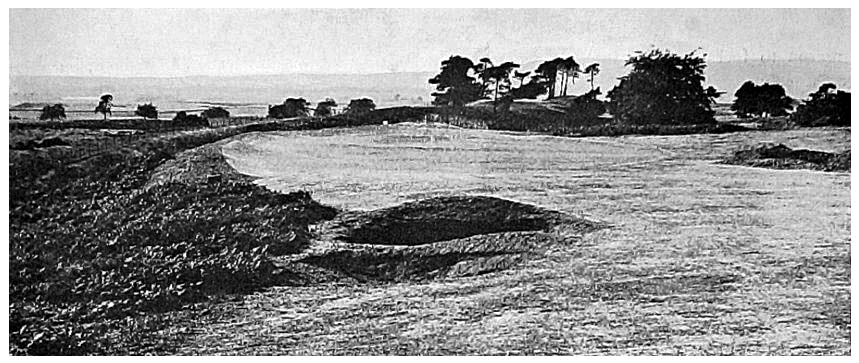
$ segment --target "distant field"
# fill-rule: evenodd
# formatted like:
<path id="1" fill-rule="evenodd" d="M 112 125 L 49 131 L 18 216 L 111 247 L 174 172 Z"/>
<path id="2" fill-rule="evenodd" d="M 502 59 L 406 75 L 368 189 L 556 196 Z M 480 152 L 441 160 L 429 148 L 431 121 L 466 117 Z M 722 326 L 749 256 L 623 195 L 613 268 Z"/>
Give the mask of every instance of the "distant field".
<path id="1" fill-rule="evenodd" d="M 597 138 L 566 138 L 407 124 L 318 131 L 246 134 L 223 146 L 223 152 L 238 171 L 260 177 L 259 183 L 280 191 L 308 190 L 322 203 L 348 209 L 372 209 L 437 195 L 489 195 L 542 206 L 610 224 L 611 228 L 590 234 L 575 245 L 551 245 L 546 254 L 509 270 L 468 278 L 446 278 L 424 283 L 365 284 L 275 288 L 231 303 L 230 314 L 191 334 L 183 352 L 243 354 L 690 354 L 850 354 L 850 174 L 772 170 L 722 165 L 714 162 L 739 149 L 765 142 L 783 143 L 789 147 L 838 152 L 850 148 L 850 131 L 833 129 L 676 136 Z"/>

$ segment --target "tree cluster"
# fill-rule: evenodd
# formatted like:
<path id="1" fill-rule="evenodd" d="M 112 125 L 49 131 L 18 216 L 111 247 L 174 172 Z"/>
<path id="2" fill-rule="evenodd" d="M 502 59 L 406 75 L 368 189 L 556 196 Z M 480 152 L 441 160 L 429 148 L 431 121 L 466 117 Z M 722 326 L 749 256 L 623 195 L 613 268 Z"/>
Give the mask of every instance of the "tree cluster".
<path id="1" fill-rule="evenodd" d="M 850 126 L 850 111 L 851 107 L 850 100 L 850 93 L 842 90 L 837 90 L 836 84 L 830 83 L 824 83 L 816 92 L 809 94 L 809 98 L 798 107 L 796 112 L 792 115 L 792 119 L 798 124 L 802 126 L 822 126 L 826 125 L 839 126 Z"/>
<path id="2" fill-rule="evenodd" d="M 736 98 L 731 107 L 737 116 L 741 118 L 775 116 L 786 116 L 788 110 L 792 109 L 792 99 L 786 95 L 785 89 L 781 85 L 765 83 L 761 85 L 756 85 L 751 81 L 747 81 L 733 94 Z"/>
<path id="3" fill-rule="evenodd" d="M 268 117 L 279 119 L 308 116 L 310 103 L 303 98 L 287 98 L 281 105 L 268 106 Z"/>
<path id="4" fill-rule="evenodd" d="M 521 72 L 517 70 L 521 65 L 511 62 L 504 62 L 497 65 L 488 58 L 481 58 L 477 64 L 467 58 L 459 56 L 453 56 L 441 62 L 441 72 L 428 82 L 436 86 L 437 91 L 432 94 L 435 98 L 432 104 L 457 107 L 482 99 L 491 99 L 493 103 L 493 113 L 497 112 L 499 105 L 503 105 L 503 111 L 516 99 L 534 99 L 548 93 L 549 99 L 559 96 L 566 96 L 569 83 L 573 84 L 582 72 L 581 67 L 572 56 L 565 58 L 558 58 L 544 62 L 533 72 Z M 594 77 L 599 73 L 599 64 L 591 64 L 585 70 L 590 74 L 592 89 Z"/>
<path id="5" fill-rule="evenodd" d="M 703 73 L 706 66 L 704 59 L 693 52 L 682 56 L 658 49 L 654 49 L 648 52 L 636 52 L 625 64 L 632 67 L 630 73 L 620 77 L 620 83 L 608 92 L 607 96 L 610 100 L 609 109 L 616 119 L 629 123 L 644 124 L 648 123 L 663 124 L 686 124 L 715 122 L 711 105 L 721 93 L 711 86 L 705 89 L 703 85 L 704 79 Z"/>

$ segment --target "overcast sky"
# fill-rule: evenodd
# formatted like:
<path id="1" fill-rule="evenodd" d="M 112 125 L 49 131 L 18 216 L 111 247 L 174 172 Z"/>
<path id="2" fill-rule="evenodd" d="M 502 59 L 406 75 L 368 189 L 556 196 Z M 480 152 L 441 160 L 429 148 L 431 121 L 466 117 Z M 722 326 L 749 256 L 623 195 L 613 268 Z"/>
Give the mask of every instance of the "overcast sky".
<path id="1" fill-rule="evenodd" d="M 624 58 L 631 52 L 655 46 L 685 53 L 701 46 L 711 61 L 750 58 L 808 58 L 850 61 L 850 10 L 800 9 L 697 9 L 693 10 L 633 9 L 495 9 L 491 10 L 429 9 L 374 10 L 362 9 L 278 10 L 106 9 L 9 9 L 11 75 L 150 76 L 271 74 L 290 73 L 368 73 L 402 71 L 436 71 L 441 60 L 455 53 L 475 59 L 482 57 L 520 62 L 573 55 L 577 58 Z"/>

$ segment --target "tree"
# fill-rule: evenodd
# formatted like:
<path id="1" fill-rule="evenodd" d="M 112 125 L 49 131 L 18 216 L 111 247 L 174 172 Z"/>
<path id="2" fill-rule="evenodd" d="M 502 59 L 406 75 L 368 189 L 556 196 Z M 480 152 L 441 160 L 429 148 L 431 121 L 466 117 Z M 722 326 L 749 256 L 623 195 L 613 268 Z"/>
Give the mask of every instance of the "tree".
<path id="1" fill-rule="evenodd" d="M 348 115 L 362 115 L 370 112 L 375 110 L 375 105 L 374 101 L 368 98 L 363 98 L 361 99 L 355 99 L 351 100 L 344 112 Z"/>
<path id="2" fill-rule="evenodd" d="M 600 70 L 599 65 L 599 63 L 593 63 L 589 65 L 584 69 L 584 72 L 590 75 L 590 80 L 589 78 L 592 92 L 594 89 L 594 80 L 595 76 L 599 74 Z"/>
<path id="3" fill-rule="evenodd" d="M 316 108 L 314 112 L 314 116 L 319 117 L 324 117 L 331 116 L 333 112 L 333 108 L 337 106 L 337 104 L 335 100 L 331 98 L 326 98 L 325 100 L 318 103 Z M 398 93 L 397 97 L 400 95 Z"/>
<path id="4" fill-rule="evenodd" d="M 637 52 L 626 61 L 626 66 L 633 66 L 629 74 L 620 77 L 620 83 L 611 90 L 607 96 L 610 100 L 609 108 L 616 119 L 626 122 L 642 124 L 646 123 L 671 124 L 708 123 L 714 121 L 711 104 L 721 93 L 710 87 L 706 89 L 703 87 L 705 63 L 703 56 L 697 56 L 695 51 L 682 56 L 658 49 L 654 49 L 648 52 Z"/>
<path id="5" fill-rule="evenodd" d="M 64 119 L 66 118 L 64 105 L 60 104 L 56 104 L 52 106 L 48 105 L 44 106 L 40 115 L 39 120 L 46 120 L 50 119 L 52 121 L 56 119 Z"/>
<path id="6" fill-rule="evenodd" d="M 787 110 L 792 109 L 793 100 L 787 96 L 785 90 L 781 85 L 765 83 L 759 86 L 750 81 L 746 81 L 734 94 L 735 98 L 731 108 L 739 118 L 747 118 L 752 116 L 765 117 L 769 115 L 776 116 L 783 116 L 787 115 Z"/>
<path id="7" fill-rule="evenodd" d="M 221 107 L 212 107 L 202 112 L 202 117 L 207 119 L 226 118 L 230 118 L 230 112 L 225 109 Z"/>
<path id="8" fill-rule="evenodd" d="M 144 118 L 144 120 L 148 118 L 157 119 L 158 115 L 157 107 L 151 103 L 147 103 L 149 104 L 138 105 L 134 115 L 140 116 Z"/>
<path id="9" fill-rule="evenodd" d="M 101 96 L 100 95 L 100 99 L 99 103 L 95 109 L 94 113 L 101 113 L 104 115 L 104 119 L 107 120 L 107 114 L 111 114 L 112 116 L 111 109 L 113 105 L 112 103 L 113 97 L 111 94 L 105 94 Z"/>
<path id="10" fill-rule="evenodd" d="M 540 82 L 544 83 L 548 90 L 548 99 L 551 99 L 555 97 L 555 87 L 556 85 L 559 67 L 563 61 L 560 57 L 553 60 L 541 63 L 535 71 L 535 77 L 539 83 Z"/>
<path id="11" fill-rule="evenodd" d="M 493 63 L 488 57 L 484 57 L 479 60 L 480 63 L 474 65 L 474 70 L 478 75 L 482 73 L 487 69 L 495 65 Z M 482 79 L 482 84 L 484 91 L 488 86 L 487 81 L 481 77 L 477 76 Z"/>
<path id="12" fill-rule="evenodd" d="M 558 60 L 559 67 L 558 69 L 561 74 L 562 80 L 562 95 L 566 97 L 569 82 L 571 78 L 574 85 L 575 83 L 575 78 L 578 78 L 581 71 L 580 65 L 574 60 L 573 56 L 567 57 L 569 58 Z"/>
<path id="13" fill-rule="evenodd" d="M 494 97 L 493 102 L 493 113 L 497 113 L 497 107 L 499 99 L 499 95 L 503 97 L 505 95 L 510 91 L 511 84 L 510 75 L 513 70 L 519 67 L 519 65 L 512 62 L 505 62 L 503 64 L 485 69 L 480 75 L 485 84 L 492 85 L 494 89 L 493 93 Z"/>
<path id="14" fill-rule="evenodd" d="M 851 126 L 850 113 L 851 106 L 850 99 L 850 93 L 837 89 L 836 85 L 832 83 L 823 83 L 816 92 L 809 94 L 809 98 L 801 104 L 791 118 L 801 126 L 822 126 L 826 125 L 843 126 Z"/>
<path id="15" fill-rule="evenodd" d="M 441 62 L 441 69 L 440 73 L 429 80 L 429 83 L 436 85 L 437 92 L 431 93 L 435 98 L 432 104 L 439 105 L 447 105 L 453 107 L 457 107 L 481 99 L 485 88 L 477 82 L 473 74 L 475 67 L 474 63 L 467 58 L 456 56 L 451 56 L 450 58 Z"/>
<path id="16" fill-rule="evenodd" d="M 280 105 L 269 106 L 268 111 L 268 117 L 280 119 L 287 118 L 302 117 L 308 115 L 310 103 L 302 98 L 288 98 Z"/>

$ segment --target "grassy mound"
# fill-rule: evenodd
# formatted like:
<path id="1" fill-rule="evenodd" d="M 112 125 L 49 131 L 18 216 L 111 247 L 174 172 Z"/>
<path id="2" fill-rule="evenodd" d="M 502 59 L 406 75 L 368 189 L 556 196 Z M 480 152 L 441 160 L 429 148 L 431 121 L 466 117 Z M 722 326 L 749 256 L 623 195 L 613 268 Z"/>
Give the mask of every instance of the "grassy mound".
<path id="1" fill-rule="evenodd" d="M 839 153 L 832 153 L 802 149 L 794 150 L 782 144 L 774 145 L 765 144 L 752 149 L 738 151 L 730 158 L 723 161 L 727 164 L 778 169 L 806 169 L 827 171 L 850 172 L 850 151 Z"/>
<path id="2" fill-rule="evenodd" d="M 331 270 L 359 281 L 388 281 L 421 280 L 447 276 L 467 276 L 483 274 L 508 268 L 532 256 L 538 255 L 549 246 L 559 243 L 569 243 L 584 234 L 603 227 L 599 224 L 570 216 L 562 213 L 498 198 L 478 196 L 473 197 L 456 196 L 433 198 L 369 212 L 348 212 L 322 224 L 319 232 L 321 239 L 333 242 L 336 247 L 323 253 L 305 257 L 299 262 Z"/>

